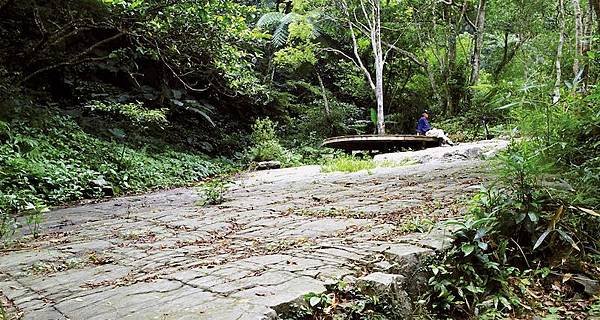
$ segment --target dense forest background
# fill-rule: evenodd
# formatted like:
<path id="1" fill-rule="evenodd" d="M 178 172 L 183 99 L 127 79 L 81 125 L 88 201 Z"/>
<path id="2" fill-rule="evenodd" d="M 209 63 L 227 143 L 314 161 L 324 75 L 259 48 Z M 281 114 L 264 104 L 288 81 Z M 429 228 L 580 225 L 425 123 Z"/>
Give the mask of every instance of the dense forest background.
<path id="1" fill-rule="evenodd" d="M 3 98 L 14 97 L 19 90 L 27 89 L 42 105 L 55 104 L 74 113 L 115 113 L 120 104 L 162 112 L 173 127 L 155 135 L 186 148 L 212 154 L 228 154 L 243 150 L 250 124 L 257 118 L 268 116 L 279 123 L 281 133 L 293 147 L 313 144 L 326 136 L 373 131 L 371 112 L 376 105 L 374 93 L 360 66 L 375 74 L 369 31 L 358 1 L 248 1 L 244 2 L 212 1 L 3 1 L 1 13 Z M 388 1 L 381 4 L 381 36 L 386 62 L 383 72 L 383 93 L 387 128 L 390 133 L 413 133 L 417 117 L 423 109 L 432 109 L 436 122 L 458 117 L 453 128 L 473 129 L 473 136 L 484 120 L 492 126 L 505 122 L 508 107 L 526 92 L 536 90 L 551 95 L 556 81 L 562 91 L 573 92 L 585 91 L 596 79 L 595 56 L 591 46 L 593 33 L 598 27 L 594 2 L 571 1 L 561 4 L 550 1 L 488 1 Z M 556 61 L 563 63 L 558 80 Z M 347 21 L 356 26 L 353 32 L 348 32 Z"/>
<path id="2" fill-rule="evenodd" d="M 597 276 L 600 258 L 598 221 L 600 205 L 600 90 L 597 85 L 600 65 L 600 2 L 596 0 L 332 0 L 224 1 L 202 0 L 0 0 L 0 238 L 9 239 L 24 219 L 35 228 L 47 207 L 75 201 L 188 184 L 261 160 L 278 160 L 287 166 L 320 162 L 337 154 L 319 147 L 323 138 L 339 135 L 371 133 L 414 133 L 417 119 L 425 108 L 432 111 L 432 124 L 447 131 L 456 142 L 501 137 L 514 141 L 498 160 L 497 187 L 480 194 L 455 246 L 440 264 L 445 267 L 432 278 L 430 302 L 438 309 L 459 316 L 476 314 L 481 303 L 495 302 L 494 311 L 511 312 L 523 306 L 511 300 L 519 289 L 508 282 L 532 263 Z M 466 260 L 463 270 L 450 261 Z M 507 264 L 517 269 L 497 268 Z"/>

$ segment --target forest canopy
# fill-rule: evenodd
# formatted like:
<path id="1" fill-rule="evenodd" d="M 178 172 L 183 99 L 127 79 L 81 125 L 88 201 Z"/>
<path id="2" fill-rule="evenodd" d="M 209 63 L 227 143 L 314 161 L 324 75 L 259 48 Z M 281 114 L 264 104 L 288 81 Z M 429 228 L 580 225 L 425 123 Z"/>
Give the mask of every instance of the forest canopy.
<path id="1" fill-rule="evenodd" d="M 3 65 L 3 89 L 8 92 L 10 85 L 18 84 L 33 89 L 45 88 L 57 99 L 76 99 L 81 106 L 96 101 L 127 103 L 139 101 L 149 108 L 167 108 L 175 112 L 192 111 L 210 122 L 227 118 L 229 126 L 244 114 L 254 118 L 269 115 L 285 123 L 302 117 L 319 138 L 356 131 L 373 132 L 372 109 L 379 112 L 391 133 L 410 133 L 414 131 L 415 119 L 423 109 L 430 109 L 439 120 L 460 116 L 469 128 L 479 127 L 482 117 L 493 125 L 506 117 L 505 107 L 524 89 L 542 87 L 549 93 L 588 90 L 597 78 L 592 36 L 598 27 L 595 1 L 569 1 L 561 4 L 551 1 L 437 1 L 306 0 L 284 1 L 127 1 L 123 0 L 87 1 L 27 1 L 2 1 L 0 30 L 4 39 L 1 50 Z"/>

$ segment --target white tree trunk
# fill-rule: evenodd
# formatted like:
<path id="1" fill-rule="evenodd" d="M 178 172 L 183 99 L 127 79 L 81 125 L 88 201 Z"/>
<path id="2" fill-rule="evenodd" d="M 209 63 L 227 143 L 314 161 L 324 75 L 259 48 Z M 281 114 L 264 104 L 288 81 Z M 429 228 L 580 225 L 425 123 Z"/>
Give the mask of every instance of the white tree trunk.
<path id="1" fill-rule="evenodd" d="M 371 42 L 372 44 L 375 68 L 375 94 L 377 105 L 377 133 L 381 135 L 385 134 L 384 107 L 383 77 L 384 63 L 385 63 L 382 49 L 381 28 L 381 4 L 380 0 L 372 0 L 372 7 L 373 17 L 371 31 Z"/>
<path id="2" fill-rule="evenodd" d="M 337 49 L 329 48 L 328 50 L 339 54 L 352 61 L 364 74 L 376 98 L 377 122 L 377 134 L 385 134 L 384 105 L 384 95 L 383 84 L 384 68 L 387 52 L 384 54 L 382 46 L 383 44 L 381 34 L 381 0 L 360 0 L 360 6 L 354 10 L 350 10 L 347 0 L 339 0 L 339 4 L 347 19 L 348 27 L 352 39 L 354 58 Z M 356 29 L 368 36 L 372 46 L 375 72 L 374 77 L 366 67 L 361 58 L 355 30 Z M 360 14 L 357 15 L 357 11 L 361 13 L 363 18 L 359 19 Z"/>
<path id="3" fill-rule="evenodd" d="M 479 4 L 477 13 L 476 26 L 476 35 L 475 42 L 473 50 L 472 59 L 472 70 L 471 74 L 470 83 L 472 85 L 476 84 L 479 78 L 480 68 L 481 51 L 483 46 L 484 36 L 485 21 L 486 9 L 486 0 L 479 0 Z"/>
<path id="4" fill-rule="evenodd" d="M 579 77 L 580 69 L 580 59 L 583 54 L 583 47 L 582 43 L 583 33 L 583 19 L 582 12 L 579 0 L 572 0 L 574 10 L 575 26 L 575 52 L 573 66 L 574 80 L 574 90 Z"/>
<path id="5" fill-rule="evenodd" d="M 325 90 L 324 84 L 320 75 L 318 71 L 316 73 L 321 89 L 322 96 L 324 104 L 325 112 L 325 113 L 328 118 L 331 114 L 330 108 L 329 105 L 329 101 L 328 101 L 326 89 Z"/>
<path id="6" fill-rule="evenodd" d="M 553 104 L 557 103 L 560 99 L 561 94 L 560 93 L 561 82 L 562 74 L 561 68 L 562 52 L 564 43 L 565 23 L 565 17 L 564 0 L 558 0 L 559 4 L 559 19 L 560 29 L 559 40 L 557 48 L 557 52 L 555 64 L 556 74 L 556 78 L 553 95 Z"/>

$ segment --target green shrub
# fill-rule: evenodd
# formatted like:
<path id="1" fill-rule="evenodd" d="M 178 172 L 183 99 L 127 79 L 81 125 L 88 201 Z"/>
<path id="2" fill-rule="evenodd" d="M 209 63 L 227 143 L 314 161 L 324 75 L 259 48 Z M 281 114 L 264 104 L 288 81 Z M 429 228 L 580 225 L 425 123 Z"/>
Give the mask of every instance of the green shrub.
<path id="1" fill-rule="evenodd" d="M 231 182 L 230 180 L 224 177 L 215 177 L 203 183 L 200 187 L 204 197 L 200 204 L 203 206 L 220 204 L 224 202 L 224 195 L 228 188 L 228 186 Z"/>
<path id="2" fill-rule="evenodd" d="M 276 128 L 277 124 L 268 118 L 258 119 L 252 127 L 253 130 L 251 136 L 252 146 L 247 153 L 246 157 L 250 162 L 273 161 L 280 161 L 285 166 L 287 166 L 299 163 L 299 157 L 293 154 L 282 146 L 276 134 Z"/>
<path id="3" fill-rule="evenodd" d="M 146 124 L 150 123 L 161 124 L 167 124 L 167 119 L 166 114 L 168 109 L 164 108 L 156 110 L 149 109 L 144 107 L 142 102 L 130 103 L 118 103 L 112 102 L 92 101 L 86 107 L 94 111 L 96 110 L 120 115 L 137 124 Z"/>
<path id="4" fill-rule="evenodd" d="M 430 290 L 427 300 L 439 314 L 461 317 L 477 314 L 481 317 L 496 318 L 523 311 L 529 285 L 548 276 L 551 267 L 560 273 L 579 272 L 594 278 L 593 272 L 583 266 L 594 261 L 592 254 L 600 246 L 599 181 L 600 164 L 598 160 L 600 123 L 600 110 L 597 99 L 593 95 L 584 99 L 571 97 L 558 105 L 536 105 L 517 108 L 511 112 L 519 124 L 520 142 L 511 144 L 496 160 L 496 185 L 476 196 L 471 209 L 464 221 L 452 222 L 457 228 L 451 248 L 431 267 Z M 551 265 L 548 261 L 562 261 L 557 265 Z"/>
<path id="5" fill-rule="evenodd" d="M 372 288 L 366 287 L 359 287 L 352 283 L 348 283 L 344 281 L 340 281 L 335 284 L 327 287 L 328 291 L 323 293 L 310 293 L 305 295 L 302 302 L 296 301 L 290 307 L 283 310 L 279 316 L 280 319 L 289 320 L 332 319 L 361 319 L 373 320 L 402 319 L 406 318 L 406 311 L 402 302 L 396 295 L 387 293 L 381 294 Z"/>

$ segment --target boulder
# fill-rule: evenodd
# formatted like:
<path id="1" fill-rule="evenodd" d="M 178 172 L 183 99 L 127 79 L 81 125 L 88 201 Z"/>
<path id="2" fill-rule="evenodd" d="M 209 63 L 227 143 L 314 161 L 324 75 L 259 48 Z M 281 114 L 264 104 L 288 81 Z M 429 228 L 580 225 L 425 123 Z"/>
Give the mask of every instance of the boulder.
<path id="1" fill-rule="evenodd" d="M 256 165 L 256 170 L 264 170 L 277 169 L 281 168 L 281 162 L 277 161 L 264 161 L 262 162 L 258 162 Z"/>

